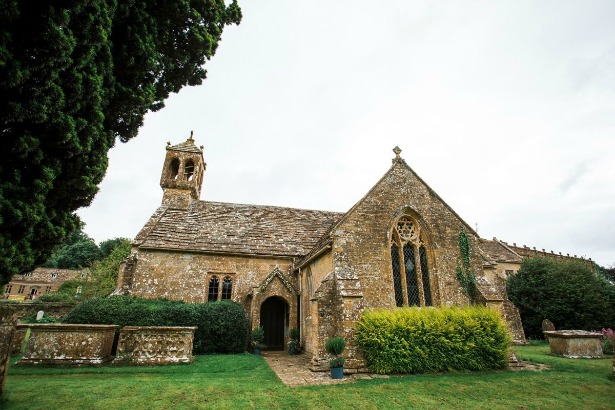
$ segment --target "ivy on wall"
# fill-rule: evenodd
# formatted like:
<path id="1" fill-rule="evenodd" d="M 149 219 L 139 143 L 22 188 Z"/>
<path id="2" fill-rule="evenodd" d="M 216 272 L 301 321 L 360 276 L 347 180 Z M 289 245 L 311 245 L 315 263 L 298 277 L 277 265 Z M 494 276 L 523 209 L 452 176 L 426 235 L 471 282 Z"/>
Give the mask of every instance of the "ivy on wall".
<path id="1" fill-rule="evenodd" d="M 475 303 L 477 291 L 477 283 L 475 274 L 470 265 L 470 247 L 468 238 L 463 225 L 458 235 L 458 241 L 461 258 L 461 266 L 458 261 L 456 269 L 457 277 L 464 292 L 469 297 L 471 304 Z"/>

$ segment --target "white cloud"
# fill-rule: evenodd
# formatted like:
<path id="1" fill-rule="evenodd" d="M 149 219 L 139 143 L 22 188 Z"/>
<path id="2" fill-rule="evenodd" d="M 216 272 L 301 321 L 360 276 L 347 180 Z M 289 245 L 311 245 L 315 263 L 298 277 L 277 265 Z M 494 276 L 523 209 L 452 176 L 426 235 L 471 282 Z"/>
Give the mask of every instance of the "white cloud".
<path id="1" fill-rule="evenodd" d="M 162 111 L 148 114 L 139 136 L 128 144 L 120 144 L 111 151 L 109 172 L 93 205 L 79 212 L 87 224 L 86 231 L 98 241 L 117 236 L 134 236 L 161 201 L 159 179 L 166 141 L 182 142 L 193 128 L 198 145 L 204 144 L 207 170 L 201 199 L 345 211 L 361 198 L 390 166 L 393 146 L 399 145 L 408 164 L 473 227 L 478 222 L 480 235 L 593 258 L 605 266 L 615 263 L 614 169 L 610 155 L 615 149 L 615 24 L 615 4 L 608 1 L 569 1 L 462 2 L 390 1 L 379 3 L 363 1 L 307 2 L 266 1 L 241 3 L 244 19 L 239 27 L 227 27 L 217 53 L 208 65 L 208 79 L 199 87 L 185 89 L 170 98 Z"/>

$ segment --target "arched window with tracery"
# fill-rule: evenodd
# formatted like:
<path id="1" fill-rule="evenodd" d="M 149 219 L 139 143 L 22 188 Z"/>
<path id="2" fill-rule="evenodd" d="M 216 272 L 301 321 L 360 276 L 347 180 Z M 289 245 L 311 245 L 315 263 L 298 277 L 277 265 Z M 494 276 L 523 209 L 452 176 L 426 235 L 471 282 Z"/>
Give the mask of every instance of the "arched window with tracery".
<path id="1" fill-rule="evenodd" d="M 432 302 L 428 263 L 424 237 L 417 222 L 407 214 L 399 218 L 392 231 L 391 244 L 391 255 L 394 289 L 396 306 L 431 306 Z"/>
<path id="2" fill-rule="evenodd" d="M 219 278 L 216 276 L 212 276 L 210 279 L 208 289 L 208 302 L 216 301 L 218 300 L 219 284 Z"/>
<path id="3" fill-rule="evenodd" d="M 230 276 L 226 276 L 223 281 L 222 286 L 222 291 L 221 300 L 229 300 L 231 299 L 232 291 L 232 280 Z"/>

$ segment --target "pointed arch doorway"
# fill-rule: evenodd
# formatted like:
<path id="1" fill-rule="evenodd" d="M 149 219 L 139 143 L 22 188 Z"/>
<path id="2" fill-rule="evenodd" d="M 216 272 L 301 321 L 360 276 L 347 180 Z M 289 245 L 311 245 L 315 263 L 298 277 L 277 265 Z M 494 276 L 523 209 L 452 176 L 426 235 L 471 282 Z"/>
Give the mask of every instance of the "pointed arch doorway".
<path id="1" fill-rule="evenodd" d="M 262 303 L 260 311 L 260 323 L 264 330 L 265 336 L 264 342 L 267 350 L 284 350 L 284 342 L 289 315 L 289 305 L 284 299 L 274 296 L 267 299 Z"/>

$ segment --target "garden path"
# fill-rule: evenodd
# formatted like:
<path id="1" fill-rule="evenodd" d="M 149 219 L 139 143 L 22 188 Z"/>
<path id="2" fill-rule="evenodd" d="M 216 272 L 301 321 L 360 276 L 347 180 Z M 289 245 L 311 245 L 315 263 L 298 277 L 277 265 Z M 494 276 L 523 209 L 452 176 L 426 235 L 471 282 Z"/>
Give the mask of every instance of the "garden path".
<path id="1" fill-rule="evenodd" d="M 315 372 L 308 369 L 310 358 L 306 355 L 302 354 L 296 355 L 290 355 L 286 352 L 280 351 L 265 351 L 261 354 L 270 367 L 284 384 L 290 387 L 313 385 L 335 384 L 352 382 L 361 379 L 366 379 L 388 377 L 384 376 L 362 373 L 349 375 L 345 374 L 343 379 L 337 380 L 331 379 L 329 371 L 321 372 Z"/>

